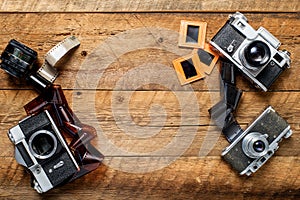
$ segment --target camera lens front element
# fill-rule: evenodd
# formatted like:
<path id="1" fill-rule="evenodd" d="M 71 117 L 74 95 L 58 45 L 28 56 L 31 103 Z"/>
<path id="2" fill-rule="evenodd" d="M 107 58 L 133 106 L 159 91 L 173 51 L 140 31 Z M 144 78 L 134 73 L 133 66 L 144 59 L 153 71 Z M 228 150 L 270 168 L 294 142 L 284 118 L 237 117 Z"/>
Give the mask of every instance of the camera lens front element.
<path id="1" fill-rule="evenodd" d="M 244 50 L 244 57 L 247 65 L 245 66 L 248 67 L 254 70 L 260 68 L 265 65 L 266 65 L 270 58 L 270 50 L 268 46 L 268 45 L 261 41 L 253 41 L 255 42 L 251 42 Z"/>
<path id="2" fill-rule="evenodd" d="M 267 138 L 267 136 L 257 132 L 252 132 L 245 136 L 242 142 L 242 148 L 245 154 L 249 157 L 254 158 L 258 158 L 266 154 L 269 148 L 269 144 L 266 138 Z"/>
<path id="3" fill-rule="evenodd" d="M 52 156 L 55 152 L 57 148 L 57 141 L 55 136 L 49 131 L 45 130 L 41 130 L 36 132 L 32 135 L 31 136 L 29 140 L 29 147 L 31 152 L 36 158 L 41 159 L 46 159 Z"/>
<path id="4" fill-rule="evenodd" d="M 265 145 L 263 141 L 259 140 L 253 143 L 253 149 L 257 152 L 259 153 L 264 151 L 265 149 Z"/>

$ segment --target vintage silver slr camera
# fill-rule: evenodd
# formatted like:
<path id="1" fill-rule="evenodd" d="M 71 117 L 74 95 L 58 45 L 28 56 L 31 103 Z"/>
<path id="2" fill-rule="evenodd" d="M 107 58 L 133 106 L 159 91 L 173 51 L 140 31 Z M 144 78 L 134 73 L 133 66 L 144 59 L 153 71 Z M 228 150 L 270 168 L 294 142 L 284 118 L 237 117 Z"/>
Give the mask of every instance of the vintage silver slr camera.
<path id="1" fill-rule="evenodd" d="M 274 153 L 279 147 L 278 144 L 283 138 L 287 138 L 291 136 L 292 132 L 288 123 L 270 106 L 243 132 L 243 133 L 231 143 L 231 145 L 224 149 L 222 153 L 223 158 L 236 170 L 242 175 L 245 174 L 249 176 L 250 175 L 258 170 Z"/>
<path id="2" fill-rule="evenodd" d="M 245 77 L 256 86 L 262 89 L 263 91 L 267 91 L 268 89 L 284 70 L 290 67 L 290 53 L 285 50 L 282 51 L 278 49 L 281 44 L 279 40 L 276 38 L 264 28 L 260 27 L 257 31 L 248 24 L 246 17 L 237 11 L 235 14 L 231 15 L 225 24 L 212 39 L 209 43 L 224 56 L 236 65 Z"/>
<path id="3" fill-rule="evenodd" d="M 8 135 L 10 139 L 15 146 L 15 157 L 18 163 L 26 167 L 33 177 L 32 183 L 34 188 L 40 193 L 45 192 L 54 187 L 68 182 L 79 169 L 79 167 L 66 142 L 55 124 L 48 111 L 46 110 L 37 115 L 28 117 L 19 122 L 19 124 L 9 130 Z"/>

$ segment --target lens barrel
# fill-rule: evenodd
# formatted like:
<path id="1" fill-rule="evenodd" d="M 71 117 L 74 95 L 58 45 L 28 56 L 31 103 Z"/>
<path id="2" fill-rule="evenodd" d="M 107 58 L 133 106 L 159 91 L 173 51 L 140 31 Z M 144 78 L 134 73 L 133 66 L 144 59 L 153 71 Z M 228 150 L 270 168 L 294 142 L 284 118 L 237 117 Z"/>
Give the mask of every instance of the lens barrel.
<path id="1" fill-rule="evenodd" d="M 246 67 L 253 70 L 256 70 L 262 67 L 267 64 L 267 63 L 270 59 L 271 53 L 270 54 L 270 49 L 267 44 L 261 41 L 253 41 L 255 42 L 251 42 L 248 46 L 246 46 L 243 52 L 243 56 L 245 61 Z"/>
<path id="2" fill-rule="evenodd" d="M 242 142 L 242 148 L 245 154 L 250 157 L 253 158 L 258 158 L 264 155 L 268 152 L 269 146 L 269 144 L 266 138 L 267 138 L 267 136 L 257 132 L 252 132 L 247 135 L 244 138 Z"/>

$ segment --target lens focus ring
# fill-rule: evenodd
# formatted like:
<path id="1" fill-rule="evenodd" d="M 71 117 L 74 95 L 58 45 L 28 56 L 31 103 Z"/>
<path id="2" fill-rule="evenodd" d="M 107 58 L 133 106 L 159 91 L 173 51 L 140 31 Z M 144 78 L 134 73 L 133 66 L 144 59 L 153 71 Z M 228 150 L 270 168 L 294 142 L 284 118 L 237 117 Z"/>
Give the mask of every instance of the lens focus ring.
<path id="1" fill-rule="evenodd" d="M 245 154 L 250 157 L 253 158 L 258 158 L 264 155 L 268 152 L 269 146 L 269 144 L 266 138 L 268 136 L 257 132 L 251 132 L 253 133 L 249 133 L 248 135 L 244 137 L 242 144 L 242 148 Z"/>
<path id="2" fill-rule="evenodd" d="M 258 69 L 262 67 L 267 64 L 267 63 L 270 59 L 271 54 L 268 45 L 261 41 L 256 41 L 252 42 L 247 46 L 245 48 L 242 54 L 243 54 L 245 65 L 246 63 L 246 67 L 253 70 Z"/>

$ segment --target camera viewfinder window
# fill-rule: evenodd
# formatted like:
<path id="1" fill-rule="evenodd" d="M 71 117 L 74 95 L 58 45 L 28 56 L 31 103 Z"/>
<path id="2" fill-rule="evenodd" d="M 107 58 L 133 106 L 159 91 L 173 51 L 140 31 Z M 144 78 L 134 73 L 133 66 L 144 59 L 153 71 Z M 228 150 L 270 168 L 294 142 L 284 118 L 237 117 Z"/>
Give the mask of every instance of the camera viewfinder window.
<path id="1" fill-rule="evenodd" d="M 199 26 L 189 25 L 187 27 L 187 33 L 186 42 L 189 43 L 196 43 L 198 42 L 199 28 L 200 28 Z"/>
<path id="2" fill-rule="evenodd" d="M 186 60 L 182 62 L 181 63 L 186 79 L 196 76 L 197 74 L 195 67 L 194 67 L 192 59 L 187 59 L 189 60 Z"/>
<path id="3" fill-rule="evenodd" d="M 274 57 L 275 60 L 279 63 L 281 63 L 282 59 L 283 60 L 282 56 L 280 56 L 277 52 Z"/>

